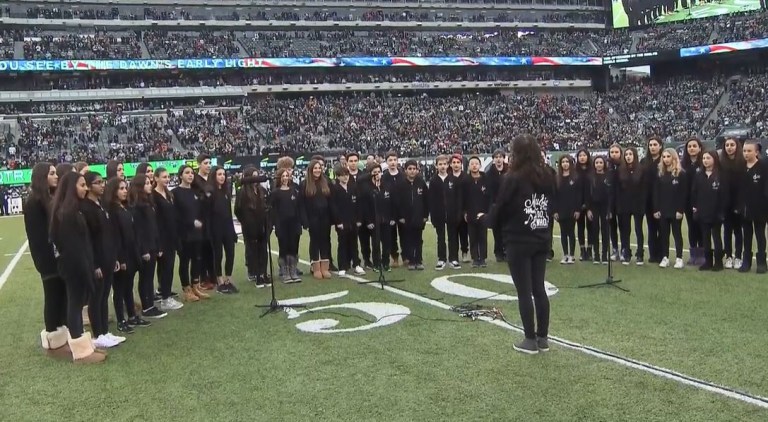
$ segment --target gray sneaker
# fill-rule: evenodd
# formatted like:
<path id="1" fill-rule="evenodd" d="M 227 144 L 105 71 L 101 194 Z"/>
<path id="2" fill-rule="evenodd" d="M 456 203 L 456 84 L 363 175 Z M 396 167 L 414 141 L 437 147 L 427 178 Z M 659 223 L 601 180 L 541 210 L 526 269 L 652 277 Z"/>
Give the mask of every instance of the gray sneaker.
<path id="1" fill-rule="evenodd" d="M 550 350 L 549 347 L 548 339 L 545 337 L 537 337 L 536 341 L 537 343 L 538 349 L 543 352 L 546 352 Z"/>
<path id="2" fill-rule="evenodd" d="M 538 354 L 539 350 L 536 339 L 530 339 L 526 338 L 521 341 L 517 343 L 513 344 L 513 349 L 520 352 L 527 354 Z"/>

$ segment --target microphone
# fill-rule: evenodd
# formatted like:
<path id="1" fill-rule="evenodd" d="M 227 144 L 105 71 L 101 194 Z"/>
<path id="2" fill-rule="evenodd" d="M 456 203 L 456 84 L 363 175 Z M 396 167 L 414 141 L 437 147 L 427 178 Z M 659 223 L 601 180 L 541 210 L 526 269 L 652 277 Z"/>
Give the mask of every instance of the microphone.
<path id="1" fill-rule="evenodd" d="M 254 184 L 252 183 L 260 184 L 269 181 L 268 177 L 263 175 L 259 175 L 257 176 L 247 176 L 242 178 L 241 181 L 242 184 Z"/>

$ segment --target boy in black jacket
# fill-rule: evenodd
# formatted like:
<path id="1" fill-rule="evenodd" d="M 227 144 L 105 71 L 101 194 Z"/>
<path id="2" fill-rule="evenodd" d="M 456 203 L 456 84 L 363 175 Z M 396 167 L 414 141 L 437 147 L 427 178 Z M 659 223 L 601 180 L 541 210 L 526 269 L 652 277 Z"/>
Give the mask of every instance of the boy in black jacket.
<path id="1" fill-rule="evenodd" d="M 474 268 L 487 266 L 486 260 L 487 256 L 487 229 L 485 225 L 484 216 L 489 212 L 492 198 L 488 180 L 485 174 L 479 171 L 481 163 L 479 157 L 474 156 L 469 159 L 469 175 L 463 185 L 463 199 L 464 219 L 468 224 L 469 246 L 472 259 L 472 267 Z"/>
<path id="2" fill-rule="evenodd" d="M 398 164 L 398 156 L 396 152 L 390 150 L 386 156 L 387 169 L 382 172 L 381 181 L 382 184 L 386 185 L 387 189 L 393 192 L 398 184 L 404 179 L 404 175 L 400 170 Z M 397 267 L 401 264 L 399 263 L 398 242 L 398 232 L 400 233 L 401 249 L 403 245 L 402 242 L 403 226 L 397 223 L 391 230 L 391 267 Z"/>
<path id="3" fill-rule="evenodd" d="M 491 204 L 495 203 L 496 197 L 498 193 L 503 175 L 507 172 L 509 164 L 505 163 L 506 156 L 505 152 L 501 150 L 496 150 L 493 155 L 493 163 L 486 174 L 490 191 L 491 199 Z M 497 262 L 505 262 L 505 258 L 503 246 L 503 240 L 501 236 L 501 229 L 498 225 L 492 228 L 494 240 L 494 254 Z"/>
<path id="4" fill-rule="evenodd" d="M 461 245 L 462 257 L 462 261 L 466 262 L 466 258 L 469 247 L 468 242 L 467 222 L 464 220 L 463 197 L 463 185 L 467 176 L 462 170 L 463 166 L 462 158 L 459 154 L 454 154 L 451 159 L 450 164 L 451 168 L 449 172 L 450 176 L 448 184 L 447 206 L 448 218 L 448 240 L 449 258 L 450 264 L 453 269 L 461 269 L 458 257 L 459 248 Z"/>
<path id="5" fill-rule="evenodd" d="M 449 186 L 453 187 L 452 177 L 448 174 L 449 158 L 444 155 L 436 157 L 435 164 L 437 171 L 431 178 L 429 183 L 428 200 L 431 222 L 435 230 L 437 238 L 437 252 L 438 258 L 435 269 L 440 270 L 444 269 L 447 261 L 446 236 L 446 227 L 450 221 L 448 209 L 449 190 Z M 458 247 L 456 247 L 456 254 L 452 259 L 458 266 Z"/>
<path id="6" fill-rule="evenodd" d="M 331 217 L 337 233 L 338 242 L 337 249 L 337 258 L 339 275 L 344 276 L 348 270 L 353 269 L 356 275 L 364 275 L 365 273 L 360 264 L 357 241 L 357 228 L 360 223 L 360 213 L 358 207 L 358 198 L 356 187 L 350 183 L 350 173 L 348 167 L 338 167 L 335 171 L 337 182 L 331 186 Z"/>
<path id="7" fill-rule="evenodd" d="M 423 243 L 423 231 L 429 214 L 427 185 L 419 175 L 418 163 L 414 160 L 409 160 L 405 165 L 405 179 L 398 183 L 395 193 L 396 197 L 394 202 L 397 209 L 398 221 L 404 229 L 401 233 L 403 246 L 402 253 L 403 259 L 408 261 L 408 270 L 424 270 L 422 251 Z"/>

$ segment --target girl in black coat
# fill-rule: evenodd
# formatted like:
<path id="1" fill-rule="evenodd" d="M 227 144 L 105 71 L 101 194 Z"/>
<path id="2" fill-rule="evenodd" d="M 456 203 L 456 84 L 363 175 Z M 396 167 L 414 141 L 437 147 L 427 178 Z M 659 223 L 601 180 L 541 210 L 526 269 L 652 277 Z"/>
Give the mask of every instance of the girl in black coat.
<path id="1" fill-rule="evenodd" d="M 185 298 L 190 301 L 208 298 L 208 294 L 203 292 L 201 288 L 202 266 L 202 259 L 201 254 L 205 228 L 202 215 L 202 206 L 200 194 L 192 185 L 195 179 L 194 171 L 190 166 L 184 165 L 179 168 L 180 185 L 174 190 L 174 203 L 177 226 L 177 231 L 179 235 L 179 275 Z"/>
<path id="2" fill-rule="evenodd" d="M 25 229 L 29 244 L 29 248 L 35 267 L 42 279 L 44 299 L 44 317 L 45 329 L 41 333 L 41 344 L 49 355 L 59 357 L 70 357 L 70 350 L 66 347 L 67 343 L 66 321 L 67 315 L 67 295 L 65 283 L 58 274 L 53 248 L 49 240 L 49 219 L 52 196 L 58 183 L 58 178 L 55 167 L 45 161 L 35 165 L 32 171 L 29 195 L 23 207 Z"/>
<path id="3" fill-rule="evenodd" d="M 313 275 L 316 278 L 331 278 L 330 267 L 331 244 L 330 237 L 331 218 L 330 199 L 330 189 L 328 181 L 323 172 L 322 164 L 317 160 L 312 160 L 308 168 L 307 178 L 301 183 L 299 191 L 300 195 L 300 208 L 302 225 L 308 229 L 310 237 L 309 252 Z"/>
<path id="4" fill-rule="evenodd" d="M 623 161 L 623 152 L 622 147 L 618 144 L 612 144 L 609 149 L 609 156 L 607 162 L 607 171 L 612 177 L 612 182 L 613 192 L 611 196 L 613 200 L 612 205 L 610 209 L 609 228 L 612 250 L 611 259 L 615 261 L 619 255 L 619 243 L 618 214 L 616 211 L 617 189 L 619 185 L 619 169 Z"/>
<path id="5" fill-rule="evenodd" d="M 462 186 L 463 208 L 464 220 L 467 224 L 472 262 L 474 268 L 487 266 L 487 229 L 484 217 L 490 210 L 492 200 L 489 180 L 480 170 L 480 158 L 474 155 L 468 162 L 469 172 Z M 419 246 L 419 258 L 421 258 L 421 251 Z M 402 203 L 395 206 L 402 207 Z M 422 208 L 426 209 L 426 203 Z M 398 202 L 403 202 L 401 198 Z"/>
<path id="6" fill-rule="evenodd" d="M 634 229 L 636 237 L 637 247 L 636 261 L 637 265 L 644 265 L 644 246 L 643 219 L 645 208 L 646 186 L 644 170 L 638 160 L 637 150 L 631 146 L 624 151 L 622 164 L 618 170 L 618 182 L 616 188 L 616 212 L 618 216 L 619 229 L 622 249 L 621 260 L 624 265 L 629 265 L 632 253 L 630 242 L 630 233 L 632 222 L 634 220 Z"/>
<path id="7" fill-rule="evenodd" d="M 702 265 L 704 261 L 702 237 L 702 232 L 700 227 L 693 215 L 692 206 L 690 200 L 690 190 L 695 176 L 701 169 L 701 154 L 703 151 L 703 147 L 699 138 L 691 138 L 686 143 L 682 159 L 682 164 L 687 176 L 687 183 L 688 187 L 686 201 L 686 209 L 685 214 L 688 227 L 688 235 L 690 255 L 689 265 Z"/>
<path id="8" fill-rule="evenodd" d="M 214 269 L 217 281 L 217 291 L 227 294 L 239 292 L 231 280 L 234 265 L 235 253 L 235 245 L 237 241 L 232 211 L 232 195 L 225 170 L 221 167 L 214 167 L 209 178 L 211 186 L 211 211 L 209 217 L 209 232 L 213 244 L 214 262 Z M 222 259 L 225 264 L 222 266 Z"/>
<path id="9" fill-rule="evenodd" d="M 85 218 L 80 210 L 80 205 L 88 192 L 83 175 L 72 172 L 67 172 L 59 181 L 51 208 L 50 237 L 52 241 L 57 262 L 57 271 L 66 284 L 67 294 L 67 325 L 69 332 L 68 342 L 74 362 L 93 363 L 103 362 L 107 355 L 96 351 L 90 334 L 83 331 L 82 309 L 94 289 L 94 260 L 91 238 Z"/>
<path id="10" fill-rule="evenodd" d="M 179 309 L 184 306 L 175 299 L 172 289 L 175 262 L 178 245 L 177 222 L 173 195 L 167 186 L 170 182 L 170 175 L 164 167 L 158 167 L 154 173 L 154 187 L 152 197 L 156 212 L 159 246 L 157 257 L 157 275 L 160 299 L 160 309 L 166 311 Z"/>
<path id="11" fill-rule="evenodd" d="M 153 186 L 150 178 L 143 174 L 137 174 L 131 181 L 129 189 L 129 200 L 130 208 L 133 214 L 135 234 L 140 256 L 139 264 L 137 269 L 139 276 L 138 289 L 142 307 L 142 313 L 144 317 L 156 319 L 164 318 L 167 314 L 155 307 L 154 302 L 155 293 L 154 288 L 154 278 L 157 256 L 159 249 L 159 243 L 156 212 L 151 197 Z"/>
<path id="12" fill-rule="evenodd" d="M 744 242 L 744 251 L 742 265 L 738 272 L 750 272 L 752 265 L 752 240 L 754 236 L 757 245 L 756 264 L 756 273 L 766 273 L 766 217 L 768 213 L 768 168 L 763 159 L 759 159 L 760 151 L 760 144 L 755 140 L 747 140 L 742 148 L 745 161 L 745 171 L 742 175 L 739 192 L 738 211 L 743 218 Z"/>
<path id="13" fill-rule="evenodd" d="M 581 214 L 583 199 L 583 189 L 582 184 L 574 169 L 574 161 L 570 155 L 564 155 L 559 159 L 558 168 L 557 187 L 552 206 L 555 220 L 559 223 L 561 234 L 561 244 L 563 251 L 563 257 L 560 264 L 575 264 L 576 229 L 575 225 Z"/>
<path id="14" fill-rule="evenodd" d="M 117 321 L 118 331 L 125 333 L 133 333 L 133 327 L 152 325 L 136 315 L 133 293 L 134 277 L 140 260 L 132 214 L 127 208 L 128 191 L 126 182 L 118 177 L 113 177 L 107 184 L 104 196 L 104 203 L 111 217 L 111 223 L 116 234 L 117 250 L 117 259 L 119 266 L 114 275 L 113 292 L 113 304 Z"/>
<path id="15" fill-rule="evenodd" d="M 740 268 L 742 263 L 741 257 L 743 252 L 742 215 L 737 212 L 739 192 L 743 175 L 746 170 L 741 143 L 732 137 L 725 141 L 720 158 L 720 173 L 723 183 L 727 185 L 728 193 L 724 223 L 723 222 L 724 236 L 725 269 Z"/>
<path id="16" fill-rule="evenodd" d="M 236 195 L 234 211 L 241 225 L 243 240 L 245 244 L 245 256 L 248 273 L 254 277 L 257 288 L 270 286 L 272 281 L 267 273 L 268 269 L 268 246 L 271 223 L 269 216 L 269 199 L 266 190 L 260 183 L 250 182 L 244 184 Z M 294 185 L 288 169 L 282 168 L 277 172 L 280 176 L 281 184 L 277 185 L 275 192 L 280 192 L 273 199 L 273 209 L 280 252 L 283 256 L 282 263 L 290 260 L 297 263 L 298 245 L 301 228 L 298 206 L 298 193 Z M 244 176 L 254 179 L 258 172 L 255 167 L 247 167 L 244 172 Z M 290 281 L 301 281 L 295 273 L 295 266 L 282 274 L 290 276 Z"/>
<path id="17" fill-rule="evenodd" d="M 665 269 L 669 264 L 668 254 L 669 248 L 669 236 L 671 231 L 675 244 L 676 257 L 674 267 L 678 269 L 683 268 L 683 249 L 681 229 L 681 225 L 685 210 L 687 187 L 686 182 L 687 178 L 679 160 L 677 152 L 672 148 L 668 148 L 662 153 L 653 192 L 654 202 L 653 200 L 654 219 L 660 223 L 660 248 L 662 256 L 659 266 Z"/>
<path id="18" fill-rule="evenodd" d="M 590 190 L 588 181 L 593 170 L 591 156 L 587 149 L 582 149 L 577 152 L 576 158 L 576 162 L 572 169 L 578 180 L 581 181 L 580 185 L 582 188 L 582 202 L 579 215 L 576 221 L 577 227 L 577 237 L 581 252 L 580 261 L 589 261 L 592 257 L 592 245 L 594 244 L 593 231 L 591 227 L 592 221 L 587 218 L 587 207 L 588 195 Z"/>
<path id="19" fill-rule="evenodd" d="M 609 221 L 612 217 L 611 212 L 613 188 L 613 176 L 607 169 L 606 159 L 601 156 L 596 156 L 593 161 L 594 171 L 586 182 L 589 187 L 588 191 L 587 206 L 587 217 L 591 224 L 593 244 L 593 263 L 597 264 L 600 263 L 607 264 L 609 258 L 610 234 Z"/>
<path id="20" fill-rule="evenodd" d="M 394 207 L 392 203 L 392 193 L 389 187 L 381 181 L 382 170 L 378 164 L 373 163 L 366 168 L 370 176 L 362 192 L 361 207 L 362 222 L 373 234 L 373 257 L 374 271 L 390 271 L 389 259 L 391 244 L 391 227 L 395 225 L 394 214 Z"/>
<path id="21" fill-rule="evenodd" d="M 663 144 L 660 138 L 656 137 L 651 137 L 647 142 L 646 155 L 641 161 L 646 177 L 647 186 L 646 191 L 646 205 L 645 210 L 647 225 L 647 229 L 649 260 L 650 263 L 660 263 L 663 257 L 668 256 L 668 251 L 661 249 L 660 221 L 653 216 L 656 211 L 654 208 L 654 192 L 658 176 Z"/>
<path id="22" fill-rule="evenodd" d="M 691 202 L 694 216 L 702 228 L 702 237 L 704 248 L 705 263 L 701 266 L 699 270 L 708 270 L 719 271 L 723 269 L 723 254 L 721 232 L 722 223 L 727 210 L 729 194 L 727 182 L 723 184 L 717 152 L 703 152 L 702 157 L 702 170 L 694 177 Z M 714 243 L 714 251 L 711 244 Z"/>
<path id="23" fill-rule="evenodd" d="M 355 262 L 358 256 L 357 237 L 357 227 L 361 223 L 356 190 L 354 185 L 349 184 L 350 176 L 348 167 L 337 167 L 335 171 L 337 183 L 331 185 L 331 197 L 332 217 L 337 235 L 337 262 L 340 275 L 344 275 L 348 271 L 354 269 L 359 273 L 364 271 L 359 266 L 359 260 Z"/>
<path id="24" fill-rule="evenodd" d="M 120 268 L 117 259 L 117 251 L 119 243 L 115 233 L 115 227 L 107 210 L 102 206 L 101 201 L 105 187 L 104 181 L 99 173 L 88 171 L 84 176 L 88 192 L 86 200 L 81 203 L 81 209 L 89 229 L 94 258 L 95 290 L 89 301 L 89 317 L 96 347 L 105 348 L 113 347 L 125 341 L 125 337 L 115 336 L 109 333 L 108 320 L 108 305 L 114 277 L 114 272 Z"/>

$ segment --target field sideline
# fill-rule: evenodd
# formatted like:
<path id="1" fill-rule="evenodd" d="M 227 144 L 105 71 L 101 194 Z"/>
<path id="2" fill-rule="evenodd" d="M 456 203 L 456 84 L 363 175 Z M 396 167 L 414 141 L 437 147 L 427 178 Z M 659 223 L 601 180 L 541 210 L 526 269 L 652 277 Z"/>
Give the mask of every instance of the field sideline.
<path id="1" fill-rule="evenodd" d="M 552 297 L 552 335 L 589 348 L 554 344 L 551 353 L 530 357 L 512 352 L 510 344 L 521 336 L 498 319 L 489 323 L 461 318 L 445 308 L 472 300 L 445 290 L 450 281 L 492 293 L 506 293 L 477 303 L 500 309 L 512 324 L 519 325 L 512 285 L 488 279 L 508 274 L 504 265 L 493 263 L 481 270 L 434 271 L 434 231 L 425 230 L 425 272 L 391 271 L 386 277 L 407 279 L 384 290 L 345 279 L 276 286 L 279 299 L 333 295 L 331 299 L 309 304 L 311 312 L 280 313 L 260 319 L 253 305 L 268 303 L 269 291 L 242 283 L 239 296 L 216 296 L 206 303 L 188 305 L 145 330 L 133 334 L 125 344 L 112 351 L 105 366 L 79 367 L 45 358 L 38 348 L 42 305 L 41 285 L 28 255 L 23 254 L 24 234 L 19 218 L 0 219 L 2 281 L 7 280 L 0 293 L 1 334 L 5 340 L 0 349 L 0 420 L 58 420 L 63 415 L 78 419 L 263 420 L 464 420 L 471 419 L 601 420 L 765 420 L 765 403 L 749 396 L 768 396 L 768 383 L 764 376 L 764 331 L 768 318 L 761 310 L 768 295 L 764 277 L 733 272 L 715 273 L 618 265 L 615 270 L 630 294 L 607 288 L 574 289 L 579 285 L 604 279 L 605 266 L 549 264 L 547 279 L 559 290 Z M 739 398 L 724 390 L 713 392 L 596 355 L 593 348 L 745 392 Z M 239 246 L 235 278 L 243 280 L 242 250 Z M 313 333 L 318 330 L 341 330 L 337 333 Z"/>

